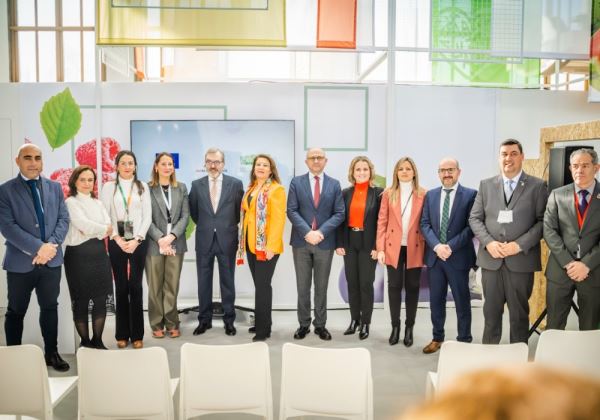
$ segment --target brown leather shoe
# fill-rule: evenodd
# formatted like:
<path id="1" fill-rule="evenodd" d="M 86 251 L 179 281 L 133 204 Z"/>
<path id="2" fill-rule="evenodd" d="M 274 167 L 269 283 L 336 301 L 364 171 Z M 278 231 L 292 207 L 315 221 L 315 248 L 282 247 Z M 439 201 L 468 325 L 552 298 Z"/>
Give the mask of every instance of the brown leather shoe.
<path id="1" fill-rule="evenodd" d="M 423 348 L 423 353 L 427 354 L 431 354 L 436 352 L 440 349 L 443 342 L 432 340 L 427 346 Z"/>
<path id="2" fill-rule="evenodd" d="M 118 348 L 126 348 L 128 344 L 128 340 L 117 340 L 117 344 Z"/>
<path id="3" fill-rule="evenodd" d="M 139 349 L 143 348 L 143 341 L 141 340 L 135 340 L 134 342 L 133 340 L 132 347 L 135 349 Z"/>

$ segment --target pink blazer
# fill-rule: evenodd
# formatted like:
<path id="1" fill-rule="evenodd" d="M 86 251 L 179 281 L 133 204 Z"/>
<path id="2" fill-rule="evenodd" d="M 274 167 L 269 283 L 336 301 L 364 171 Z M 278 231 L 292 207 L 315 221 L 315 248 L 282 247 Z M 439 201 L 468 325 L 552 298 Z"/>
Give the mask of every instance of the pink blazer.
<path id="1" fill-rule="evenodd" d="M 391 203 L 389 197 L 389 189 L 383 193 L 378 219 L 376 246 L 377 251 L 385 251 L 385 264 L 397 268 L 401 248 L 402 232 L 401 210 L 400 208 L 401 198 L 399 197 L 395 204 Z M 418 268 L 424 265 L 423 259 L 425 248 L 425 242 L 424 237 L 421 233 L 420 224 L 421 215 L 426 191 L 422 190 L 417 194 L 413 194 L 412 199 L 411 215 L 408 229 L 407 246 L 407 268 Z"/>

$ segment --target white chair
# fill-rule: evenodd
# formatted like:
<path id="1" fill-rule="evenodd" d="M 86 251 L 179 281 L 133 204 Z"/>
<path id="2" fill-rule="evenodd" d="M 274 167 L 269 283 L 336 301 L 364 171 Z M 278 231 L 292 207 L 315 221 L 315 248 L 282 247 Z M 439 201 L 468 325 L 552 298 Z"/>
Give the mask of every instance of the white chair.
<path id="1" fill-rule="evenodd" d="M 135 350 L 99 350 L 84 348 L 78 350 L 77 357 L 79 376 L 79 390 L 78 399 L 79 419 L 153 419 L 174 420 L 173 393 L 178 380 L 170 381 L 167 353 L 164 348 L 152 347 Z"/>
<path id="2" fill-rule="evenodd" d="M 426 393 L 427 397 L 431 397 L 437 392 L 443 389 L 459 376 L 465 373 L 484 368 L 490 368 L 505 364 L 511 364 L 526 363 L 528 360 L 528 347 L 525 343 L 503 344 L 476 344 L 451 341 L 443 342 L 440 353 L 437 372 L 428 372 L 426 384 Z"/>
<path id="3" fill-rule="evenodd" d="M 77 384 L 77 376 L 59 377 L 53 377 L 49 378 L 42 349 L 34 345 L 27 344 L 18 346 L 0 347 L 0 414 L 15 415 L 19 418 L 26 416 L 49 420 L 53 418 L 53 409 Z"/>
<path id="4" fill-rule="evenodd" d="M 212 413 L 248 413 L 257 415 L 269 420 L 273 419 L 273 408 L 269 353 L 267 346 L 263 341 L 249 344 L 231 345 L 202 345 L 186 343 L 181 347 L 181 359 L 179 401 L 179 416 L 181 420 Z"/>
<path id="5" fill-rule="evenodd" d="M 280 420 L 290 417 L 307 415 L 333 417 L 340 417 L 350 419 L 373 419 L 373 388 L 371 368 L 371 360 L 369 351 L 363 348 L 333 349 L 324 349 L 301 346 L 289 343 L 284 343 L 282 353 L 281 395 L 280 410 Z"/>
<path id="6" fill-rule="evenodd" d="M 600 350 L 600 330 L 586 331 L 577 331 L 545 330 L 541 335 L 538 342 L 535 355 L 534 362 L 546 364 L 556 368 L 561 368 L 595 377 L 600 379 L 600 363 L 598 363 L 598 354 Z"/>

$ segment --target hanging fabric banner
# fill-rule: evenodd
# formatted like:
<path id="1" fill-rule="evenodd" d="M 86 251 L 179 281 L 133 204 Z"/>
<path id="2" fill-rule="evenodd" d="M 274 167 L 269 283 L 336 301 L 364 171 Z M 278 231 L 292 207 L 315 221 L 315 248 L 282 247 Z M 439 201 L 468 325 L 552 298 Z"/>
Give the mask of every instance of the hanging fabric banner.
<path id="1" fill-rule="evenodd" d="M 134 6 L 130 7 L 114 6 L 113 1 L 124 5 L 127 0 L 98 0 L 96 28 L 97 44 L 102 45 L 199 46 L 239 46 L 286 47 L 286 31 L 285 0 L 268 0 L 268 9 L 196 8 L 183 8 L 161 7 L 161 1 L 145 2 L 141 3 L 151 3 L 155 6 Z M 241 5 L 248 2 L 237 0 L 236 4 Z M 172 0 L 165 3 L 177 3 Z"/>
<path id="2" fill-rule="evenodd" d="M 317 48 L 337 48 L 356 49 L 357 4 L 356 0 L 319 0 L 318 6 L 317 27 Z"/>
<path id="3" fill-rule="evenodd" d="M 590 48 L 590 76 L 589 74 L 590 85 L 588 97 L 589 102 L 600 102 L 600 0 L 593 0 L 592 17 L 592 24 Z"/>

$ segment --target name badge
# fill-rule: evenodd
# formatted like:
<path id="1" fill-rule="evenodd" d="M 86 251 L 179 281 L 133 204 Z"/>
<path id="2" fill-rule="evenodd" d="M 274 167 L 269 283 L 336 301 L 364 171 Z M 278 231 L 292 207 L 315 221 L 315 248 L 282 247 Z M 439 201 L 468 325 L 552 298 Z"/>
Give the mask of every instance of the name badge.
<path id="1" fill-rule="evenodd" d="M 511 210 L 500 210 L 497 221 L 501 224 L 505 224 L 512 223 L 513 221 L 513 211 Z"/>

